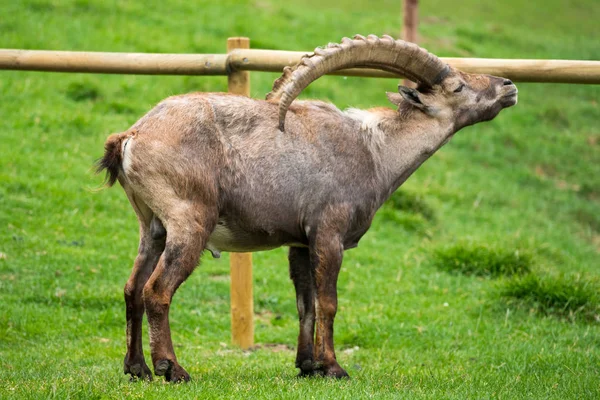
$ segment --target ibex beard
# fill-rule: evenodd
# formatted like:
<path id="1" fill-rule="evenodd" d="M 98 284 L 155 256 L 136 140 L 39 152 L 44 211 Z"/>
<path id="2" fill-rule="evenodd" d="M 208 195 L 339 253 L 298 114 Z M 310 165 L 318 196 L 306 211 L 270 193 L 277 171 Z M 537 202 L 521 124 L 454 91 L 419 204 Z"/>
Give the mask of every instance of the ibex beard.
<path id="1" fill-rule="evenodd" d="M 349 376 L 335 358 L 333 328 L 337 307 L 337 280 L 345 250 L 356 247 L 380 206 L 418 167 L 463 127 L 494 118 L 501 110 L 517 103 L 517 89 L 509 79 L 459 72 L 419 46 L 383 36 L 343 38 L 342 44 L 331 44 L 306 56 L 293 68 L 286 68 L 265 101 L 220 93 L 196 93 L 166 98 L 125 132 L 109 136 L 97 170 L 106 170 L 109 186 L 119 180 L 138 218 L 140 229 L 140 248 L 125 288 L 127 348 L 123 371 L 135 378 L 152 379 L 142 351 L 142 319 L 145 312 L 148 318 L 151 356 L 155 374 L 173 382 L 186 381 L 191 377 L 177 361 L 170 334 L 169 309 L 173 294 L 197 266 L 201 253 L 207 249 L 217 258 L 221 251 L 246 252 L 289 246 L 289 272 L 296 291 L 299 327 L 296 363 L 301 376 L 321 375 L 340 378 Z M 400 74 L 418 83 L 416 90 L 399 85 L 398 92 L 386 94 L 395 109 L 339 110 L 333 105 L 317 101 L 293 101 L 309 83 L 332 71 L 360 67 L 378 68 Z"/>

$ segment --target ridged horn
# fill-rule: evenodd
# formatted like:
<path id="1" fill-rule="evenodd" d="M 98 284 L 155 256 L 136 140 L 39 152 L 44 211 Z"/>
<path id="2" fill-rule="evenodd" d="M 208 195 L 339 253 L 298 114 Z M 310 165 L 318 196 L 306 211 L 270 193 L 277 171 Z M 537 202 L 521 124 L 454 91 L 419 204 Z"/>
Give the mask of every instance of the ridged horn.
<path id="1" fill-rule="evenodd" d="M 350 68 L 373 68 L 399 74 L 416 82 L 429 86 L 439 83 L 449 72 L 449 66 L 434 55 L 412 43 L 394 39 L 386 34 L 381 38 L 371 34 L 366 38 L 358 34 L 353 39 L 343 38 L 341 44 L 331 43 L 326 48 L 316 48 L 314 52 L 303 56 L 299 63 L 293 67 L 285 67 L 282 76 L 275 81 L 272 90 L 267 96 L 267 100 L 279 100 L 279 129 L 283 132 L 286 113 L 291 103 L 311 82 L 328 73 L 338 70 Z"/>

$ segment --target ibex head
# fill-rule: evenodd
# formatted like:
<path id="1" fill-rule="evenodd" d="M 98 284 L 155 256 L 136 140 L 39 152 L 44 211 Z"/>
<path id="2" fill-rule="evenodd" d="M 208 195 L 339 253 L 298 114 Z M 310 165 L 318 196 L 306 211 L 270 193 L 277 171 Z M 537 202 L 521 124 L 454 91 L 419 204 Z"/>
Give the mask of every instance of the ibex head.
<path id="1" fill-rule="evenodd" d="M 397 93 L 387 93 L 389 100 L 400 107 L 407 104 L 429 115 L 442 119 L 447 118 L 454 121 L 455 130 L 480 122 L 491 120 L 504 108 L 517 104 L 517 89 L 511 80 L 480 74 L 469 74 L 450 68 L 448 75 L 438 83 L 431 86 L 421 84 L 415 89 L 399 85 Z"/>
<path id="2" fill-rule="evenodd" d="M 504 108 L 517 104 L 517 88 L 510 80 L 482 74 L 468 74 L 452 68 L 437 57 L 414 44 L 394 39 L 389 36 L 378 37 L 374 35 L 366 37 L 358 35 L 353 39 L 344 38 L 341 44 L 330 44 L 325 48 L 317 48 L 314 53 L 304 56 L 294 68 L 286 67 L 283 74 L 274 84 L 272 92 L 268 94 L 267 99 L 279 99 L 279 128 L 283 131 L 285 118 L 288 108 L 294 99 L 313 81 L 323 75 L 337 70 L 349 68 L 376 68 L 404 76 L 418 83 L 417 89 L 399 86 L 398 94 L 388 93 L 389 100 L 398 106 L 415 108 L 430 116 L 453 121 L 456 130 L 475 123 L 492 119 Z"/>

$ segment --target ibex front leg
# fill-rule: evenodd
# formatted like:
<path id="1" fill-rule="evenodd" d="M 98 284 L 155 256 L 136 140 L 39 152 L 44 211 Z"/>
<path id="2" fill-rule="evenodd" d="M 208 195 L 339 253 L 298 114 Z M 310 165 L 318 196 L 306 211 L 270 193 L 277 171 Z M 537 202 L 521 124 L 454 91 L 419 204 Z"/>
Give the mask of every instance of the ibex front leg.
<path id="1" fill-rule="evenodd" d="M 316 336 L 314 353 L 316 370 L 321 372 L 326 376 L 338 378 L 348 377 L 347 372 L 337 363 L 334 347 L 333 330 L 334 320 L 337 310 L 337 281 L 343 257 L 343 245 L 340 239 L 334 232 L 330 233 L 322 230 L 318 235 L 311 247 L 311 262 L 315 268 L 316 298 Z"/>
<path id="2" fill-rule="evenodd" d="M 159 376 L 165 376 L 165 380 L 173 382 L 189 381 L 191 376 L 179 365 L 173 347 L 168 317 L 171 300 L 176 290 L 194 270 L 199 260 L 200 255 L 216 223 L 217 217 L 216 210 L 209 210 L 201 206 L 194 206 L 175 216 L 170 216 L 166 222 L 167 234 L 166 246 L 157 266 L 143 289 L 144 299 L 150 330 L 150 348 L 155 374 Z"/>

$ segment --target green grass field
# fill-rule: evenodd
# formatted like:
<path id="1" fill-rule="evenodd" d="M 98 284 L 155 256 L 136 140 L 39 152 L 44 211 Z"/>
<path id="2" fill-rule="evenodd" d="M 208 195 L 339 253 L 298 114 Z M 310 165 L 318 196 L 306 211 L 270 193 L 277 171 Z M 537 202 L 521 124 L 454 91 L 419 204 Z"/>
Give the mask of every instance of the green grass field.
<path id="1" fill-rule="evenodd" d="M 382 209 L 359 248 L 346 253 L 339 285 L 340 309 L 336 322 L 337 357 L 351 375 L 352 380 L 298 379 L 293 365 L 297 326 L 294 291 L 287 270 L 285 249 L 255 254 L 254 283 L 257 350 L 245 353 L 230 345 L 228 256 L 216 261 L 208 257 L 176 294 L 170 316 L 173 338 L 180 361 L 193 377 L 190 384 L 130 383 L 121 370 L 125 347 L 125 313 L 122 290 L 137 250 L 138 235 L 136 218 L 121 188 L 97 191 L 103 181 L 92 169 L 108 134 L 126 129 L 163 97 L 189 91 L 226 91 L 226 77 L 172 77 L 66 74 L 0 71 L 0 398 L 333 398 L 479 398 L 599 399 L 600 395 L 600 87 L 552 84 L 519 84 L 519 105 L 503 112 L 494 121 L 465 129 L 419 169 Z M 358 33 L 400 36 L 401 1 L 310 1 L 291 3 L 272 0 L 238 1 L 182 1 L 25 0 L 0 2 L 0 48 L 151 52 L 225 52 L 227 36 L 249 35 L 253 48 L 306 50 Z M 597 0 L 524 2 L 421 0 L 421 44 L 441 56 L 532 58 L 600 59 L 598 32 L 600 4 Z M 309 87 L 302 97 L 330 100 L 340 108 L 388 105 L 384 92 L 396 89 L 394 80 L 325 77 Z M 276 74 L 252 73 L 252 96 L 263 98 Z"/>

